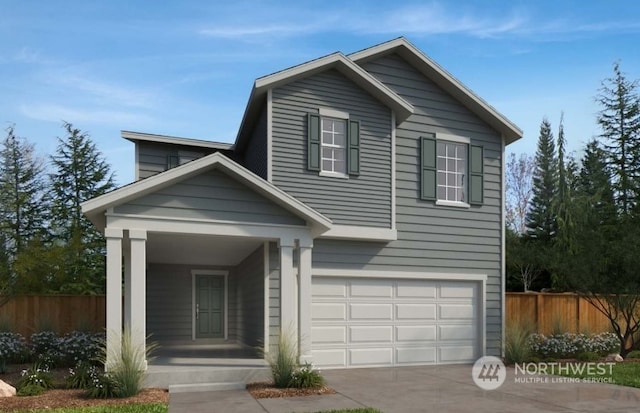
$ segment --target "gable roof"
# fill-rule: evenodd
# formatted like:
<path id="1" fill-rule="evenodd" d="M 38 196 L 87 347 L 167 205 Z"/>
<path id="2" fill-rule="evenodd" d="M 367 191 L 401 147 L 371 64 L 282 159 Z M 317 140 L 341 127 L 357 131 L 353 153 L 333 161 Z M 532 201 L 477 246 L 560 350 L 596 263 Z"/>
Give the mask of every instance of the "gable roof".
<path id="1" fill-rule="evenodd" d="M 207 170 L 216 169 L 220 170 L 244 184 L 256 192 L 303 219 L 318 233 L 323 233 L 332 227 L 332 221 L 328 218 L 228 158 L 217 151 L 212 154 L 119 188 L 115 190 L 82 203 L 82 211 L 98 228 L 103 229 L 106 224 L 105 214 L 106 210 L 157 191 L 188 178 L 199 174 Z"/>
<path id="2" fill-rule="evenodd" d="M 390 108 L 394 110 L 398 124 L 410 116 L 414 111 L 413 106 L 392 90 L 341 53 L 337 52 L 263 77 L 255 81 L 242 121 L 236 140 L 235 147 L 241 150 L 248 141 L 250 134 L 263 106 L 266 102 L 266 96 L 269 89 L 275 88 L 330 69 L 335 69 Z"/>
<path id="3" fill-rule="evenodd" d="M 360 64 L 388 54 L 396 53 L 428 78 L 433 81 L 440 87 L 459 101 L 481 119 L 490 125 L 504 136 L 506 145 L 522 137 L 523 133 L 520 129 L 503 115 L 467 87 L 461 82 L 403 37 L 395 39 L 348 55 L 349 59 Z"/>
<path id="4" fill-rule="evenodd" d="M 121 137 L 133 142 L 140 141 L 144 141 L 160 143 L 165 143 L 184 146 L 191 146 L 199 148 L 205 148 L 221 150 L 233 150 L 233 144 L 198 139 L 154 134 L 139 132 L 121 130 Z"/>

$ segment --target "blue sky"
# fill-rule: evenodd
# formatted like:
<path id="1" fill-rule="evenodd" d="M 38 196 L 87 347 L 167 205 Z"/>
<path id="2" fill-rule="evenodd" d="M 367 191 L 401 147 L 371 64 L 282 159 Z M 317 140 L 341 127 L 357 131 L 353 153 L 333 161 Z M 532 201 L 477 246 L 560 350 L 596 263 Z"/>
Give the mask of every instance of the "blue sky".
<path id="1" fill-rule="evenodd" d="M 599 106 L 593 101 L 602 80 L 612 74 L 612 63 L 618 59 L 630 79 L 640 79 L 640 1 L 420 1 L 416 2 L 340 1 L 71 1 L 0 0 L 0 123 L 5 127 L 15 123 L 17 135 L 28 138 L 43 156 L 54 151 L 63 119 L 90 133 L 115 170 L 120 184 L 133 180 L 133 144 L 120 138 L 120 129 L 233 142 L 255 78 L 338 50 L 348 53 L 403 35 L 523 129 L 525 137 L 507 149 L 513 153 L 534 152 L 541 119 L 547 115 L 556 129 L 562 110 L 570 150 L 579 151 L 587 140 L 599 133 L 594 118 Z"/>

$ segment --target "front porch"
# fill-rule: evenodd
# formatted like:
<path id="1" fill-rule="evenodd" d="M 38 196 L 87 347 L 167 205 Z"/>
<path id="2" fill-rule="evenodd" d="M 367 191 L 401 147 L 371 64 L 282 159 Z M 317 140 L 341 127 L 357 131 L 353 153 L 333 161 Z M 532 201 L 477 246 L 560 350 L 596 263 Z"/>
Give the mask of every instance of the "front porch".
<path id="1" fill-rule="evenodd" d="M 247 383 L 259 381 L 268 381 L 271 377 L 269 366 L 257 350 L 234 344 L 212 344 L 174 343 L 161 345 L 155 353 L 155 357 L 149 361 L 145 383 L 145 387 L 154 387 L 167 388 L 172 393 L 192 391 L 207 391 L 237 389 L 244 388 Z"/>

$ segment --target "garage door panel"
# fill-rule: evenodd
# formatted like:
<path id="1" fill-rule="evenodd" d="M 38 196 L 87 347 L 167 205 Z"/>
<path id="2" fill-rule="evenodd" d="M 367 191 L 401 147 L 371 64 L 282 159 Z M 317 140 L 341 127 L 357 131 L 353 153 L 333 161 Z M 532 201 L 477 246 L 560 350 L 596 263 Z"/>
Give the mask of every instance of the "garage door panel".
<path id="1" fill-rule="evenodd" d="M 418 297 L 422 299 L 435 298 L 437 289 L 435 282 L 427 282 L 420 280 L 404 280 L 402 281 L 398 281 L 397 288 L 397 297 L 402 298 L 411 298 Z"/>
<path id="2" fill-rule="evenodd" d="M 436 320 L 436 304 L 396 304 L 396 317 L 400 320 Z"/>
<path id="3" fill-rule="evenodd" d="M 339 297 L 347 297 L 347 285 L 346 281 L 342 280 L 336 283 L 336 280 L 326 279 L 320 279 L 316 281 L 314 280 L 312 295 L 315 297 L 330 297 L 334 298 Z"/>
<path id="4" fill-rule="evenodd" d="M 440 283 L 440 297 L 443 298 L 467 298 L 467 299 L 475 297 L 477 295 L 476 291 L 476 287 L 473 283 L 455 282 L 448 282 L 444 281 Z"/>
<path id="5" fill-rule="evenodd" d="M 472 346 L 447 346 L 439 348 L 439 361 L 443 363 L 457 363 L 470 362 L 474 361 L 476 357 L 474 347 Z"/>
<path id="6" fill-rule="evenodd" d="M 312 350 L 312 354 L 313 360 L 315 365 L 327 367 L 343 367 L 347 365 L 347 349 L 326 349 L 324 350 Z"/>
<path id="7" fill-rule="evenodd" d="M 316 303 L 312 305 L 312 320 L 344 320 L 346 317 L 346 303 Z"/>
<path id="8" fill-rule="evenodd" d="M 363 343 L 380 342 L 391 343 L 393 340 L 393 330 L 392 326 L 349 326 L 349 333 L 350 343 Z"/>
<path id="9" fill-rule="evenodd" d="M 396 348 L 396 356 L 397 364 L 432 364 L 436 363 L 436 347 L 410 347 L 408 348 Z"/>
<path id="10" fill-rule="evenodd" d="M 396 332 L 397 342 L 403 343 L 406 342 L 436 342 L 436 325 L 428 326 L 410 325 L 412 326 L 396 326 Z"/>
<path id="11" fill-rule="evenodd" d="M 312 354 L 315 364 L 324 367 L 362 367 L 472 362 L 480 355 L 479 341 L 481 332 L 478 316 L 483 313 L 478 309 L 480 288 L 476 282 L 462 281 L 351 277 L 313 277 L 312 332 Z"/>
<path id="12" fill-rule="evenodd" d="M 382 303 L 376 304 L 352 303 L 350 305 L 350 320 L 392 320 L 393 316 L 393 308 L 392 304 L 386 304 Z"/>
<path id="13" fill-rule="evenodd" d="M 318 327 L 312 327 L 312 344 L 339 344 L 346 345 L 346 326 L 320 326 Z"/>
<path id="14" fill-rule="evenodd" d="M 370 297 L 391 298 L 393 295 L 393 287 L 390 282 L 382 284 L 372 284 L 366 280 L 351 281 L 350 296 L 353 297 Z"/>
<path id="15" fill-rule="evenodd" d="M 472 320 L 474 317 L 474 306 L 470 304 L 469 305 L 457 304 L 439 304 L 439 319 L 444 320 Z"/>
<path id="16" fill-rule="evenodd" d="M 439 336 L 438 334 L 439 340 L 474 340 L 477 335 L 476 328 L 472 325 L 464 325 L 442 325 L 438 326 Z"/>
<path id="17" fill-rule="evenodd" d="M 393 364 L 393 350 L 390 346 L 385 348 L 371 348 L 349 349 L 350 365 L 355 366 L 384 366 Z"/>

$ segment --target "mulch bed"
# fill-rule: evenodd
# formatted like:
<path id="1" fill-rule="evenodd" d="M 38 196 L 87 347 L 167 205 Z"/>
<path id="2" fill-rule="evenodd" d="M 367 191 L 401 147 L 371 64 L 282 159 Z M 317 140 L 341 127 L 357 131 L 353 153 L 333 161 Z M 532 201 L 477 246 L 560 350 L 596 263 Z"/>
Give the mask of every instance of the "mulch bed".
<path id="1" fill-rule="evenodd" d="M 249 383 L 246 388 L 249 393 L 256 399 L 265 398 L 279 398 L 304 396 L 319 395 L 336 394 L 335 390 L 329 387 L 325 386 L 317 388 L 277 388 L 273 386 L 273 383 L 269 382 L 257 382 L 253 383 Z"/>

